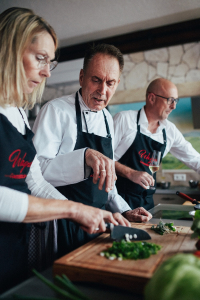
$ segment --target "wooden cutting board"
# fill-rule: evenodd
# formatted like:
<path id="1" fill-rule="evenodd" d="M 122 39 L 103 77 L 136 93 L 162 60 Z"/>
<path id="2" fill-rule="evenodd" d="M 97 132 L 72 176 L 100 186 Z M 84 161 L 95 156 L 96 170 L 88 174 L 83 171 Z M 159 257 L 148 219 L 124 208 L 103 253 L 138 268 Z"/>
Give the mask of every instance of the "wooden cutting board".
<path id="1" fill-rule="evenodd" d="M 66 274 L 71 281 L 78 281 L 102 283 L 108 285 L 123 288 L 138 293 L 142 293 L 146 284 L 160 264 L 169 257 L 180 252 L 189 253 L 193 253 L 196 249 L 195 244 L 197 240 L 191 239 L 191 234 L 192 232 L 189 227 L 178 226 L 179 233 L 171 233 L 161 236 L 150 229 L 152 225 L 150 224 L 144 224 L 132 223 L 132 227 L 139 228 L 147 231 L 150 235 L 152 239 L 146 241 L 161 245 L 162 249 L 155 255 L 150 256 L 148 259 L 132 260 L 125 260 L 121 261 L 115 260 L 112 261 L 100 256 L 100 252 L 112 246 L 112 241 L 109 234 L 104 233 L 97 238 L 72 252 L 55 261 L 53 267 L 53 271 L 54 275 L 59 275 Z"/>

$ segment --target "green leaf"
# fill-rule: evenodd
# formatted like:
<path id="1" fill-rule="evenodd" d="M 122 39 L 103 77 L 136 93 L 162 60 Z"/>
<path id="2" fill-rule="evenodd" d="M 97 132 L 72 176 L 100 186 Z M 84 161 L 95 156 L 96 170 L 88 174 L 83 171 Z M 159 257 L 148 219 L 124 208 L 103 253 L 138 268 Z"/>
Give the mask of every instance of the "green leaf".
<path id="1" fill-rule="evenodd" d="M 200 219 L 200 210 L 196 210 L 195 213 L 195 217 L 194 215 L 195 219 Z"/>
<path id="2" fill-rule="evenodd" d="M 62 275 L 63 278 L 59 277 L 61 276 L 56 275 L 55 278 L 57 282 L 63 286 L 63 288 L 64 288 L 70 293 L 76 296 L 80 297 L 80 299 L 87 300 L 89 300 L 89 298 L 87 297 L 77 289 L 67 277 L 66 275 Z"/>
<path id="3" fill-rule="evenodd" d="M 15 299 L 17 299 L 21 300 L 19 299 L 24 300 L 61 300 L 58 298 L 44 297 L 37 297 L 33 296 L 35 297 L 30 297 L 18 295 L 13 295 L 14 300 Z"/>
<path id="4" fill-rule="evenodd" d="M 82 297 L 78 297 L 72 294 L 57 286 L 47 279 L 42 275 L 35 270 L 33 270 L 33 272 L 39 279 L 53 290 L 59 294 L 60 295 L 64 297 L 64 299 L 75 300 L 80 300 L 84 299 Z"/>

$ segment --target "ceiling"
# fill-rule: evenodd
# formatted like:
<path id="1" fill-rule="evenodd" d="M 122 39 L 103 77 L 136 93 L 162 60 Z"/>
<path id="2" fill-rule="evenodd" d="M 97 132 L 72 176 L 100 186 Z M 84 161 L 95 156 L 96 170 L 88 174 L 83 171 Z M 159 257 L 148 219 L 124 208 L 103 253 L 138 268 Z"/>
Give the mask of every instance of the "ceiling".
<path id="1" fill-rule="evenodd" d="M 6 9 L 15 6 L 28 8 L 32 9 L 35 13 L 45 18 L 52 26 L 56 31 L 59 41 L 59 47 L 66 47 L 74 45 L 93 41 L 134 32 L 181 22 L 199 18 L 200 14 L 200 0 L 30 0 L 0 0 L 0 13 Z M 59 62 L 58 67 L 53 71 L 51 76 L 47 81 L 48 86 L 61 83 L 70 84 L 77 81 L 79 76 L 79 72 L 82 67 L 83 59 L 80 58 L 63 62 Z"/>
<path id="2" fill-rule="evenodd" d="M 37 14 L 45 18 L 54 28 L 58 36 L 60 47 L 68 46 L 82 43 L 104 38 L 132 32 L 166 25 L 199 18 L 200 14 L 200 0 L 125 0 L 30 0 L 0 0 L 0 13 L 9 7 L 16 6 L 30 8 Z"/>

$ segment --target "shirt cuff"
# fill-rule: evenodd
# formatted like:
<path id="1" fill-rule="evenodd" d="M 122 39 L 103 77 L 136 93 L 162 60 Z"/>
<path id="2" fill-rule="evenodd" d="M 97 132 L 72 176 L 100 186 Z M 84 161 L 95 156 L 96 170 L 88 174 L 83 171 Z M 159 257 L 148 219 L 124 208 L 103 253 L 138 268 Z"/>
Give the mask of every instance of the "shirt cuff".
<path id="1" fill-rule="evenodd" d="M 0 186 L 0 191 L 0 219 L 1 221 L 10 222 L 15 222 L 19 223 L 23 221 L 24 220 L 28 210 L 28 205 L 29 203 L 28 198 L 28 194 L 24 193 L 5 187 Z"/>
<path id="2" fill-rule="evenodd" d="M 88 149 L 90 148 L 86 148 L 84 154 L 84 179 L 87 179 L 90 175 L 92 168 L 87 165 L 86 163 L 85 154 L 87 149 Z"/>
<path id="3" fill-rule="evenodd" d="M 113 194 L 108 197 L 108 200 L 106 204 L 106 210 L 111 211 L 113 213 L 118 212 L 122 214 L 123 213 L 129 210 L 132 210 L 125 200 L 118 194 L 113 195 Z"/>

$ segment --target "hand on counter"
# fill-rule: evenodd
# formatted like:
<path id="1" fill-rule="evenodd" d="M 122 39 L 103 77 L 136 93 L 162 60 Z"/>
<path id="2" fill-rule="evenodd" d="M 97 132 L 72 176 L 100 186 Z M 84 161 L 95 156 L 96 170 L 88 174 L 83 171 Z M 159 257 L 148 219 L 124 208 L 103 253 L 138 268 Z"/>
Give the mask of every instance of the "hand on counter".
<path id="1" fill-rule="evenodd" d="M 129 220 L 131 222 L 148 222 L 152 217 L 151 213 L 150 213 L 142 207 L 140 207 L 133 210 L 130 210 L 123 213 L 123 216 Z"/>
<path id="2" fill-rule="evenodd" d="M 115 168 L 114 161 L 95 150 L 91 149 L 88 148 L 85 153 L 85 156 L 86 164 L 93 169 L 93 183 L 96 184 L 98 180 L 99 176 L 100 177 L 99 184 L 98 188 L 100 189 L 98 190 L 102 190 L 104 182 L 105 182 L 105 191 L 108 192 L 113 189 L 116 178 Z"/>

